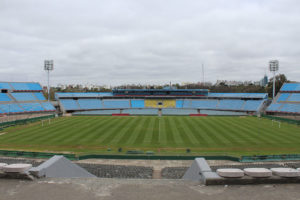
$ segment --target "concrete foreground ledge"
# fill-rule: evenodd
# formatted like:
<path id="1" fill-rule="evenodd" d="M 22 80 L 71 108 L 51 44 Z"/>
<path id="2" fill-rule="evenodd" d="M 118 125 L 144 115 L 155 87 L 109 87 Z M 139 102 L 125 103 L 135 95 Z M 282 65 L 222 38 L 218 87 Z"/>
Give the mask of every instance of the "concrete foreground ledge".
<path id="1" fill-rule="evenodd" d="M 12 165 L 7 165 L 2 167 L 2 169 L 4 172 L 13 173 L 23 173 L 30 169 L 31 167 L 32 169 L 32 165 L 30 164 L 10 164 Z"/>
<path id="2" fill-rule="evenodd" d="M 265 168 L 245 168 L 244 170 L 238 169 L 229 168 L 221 169 L 221 168 L 216 170 L 217 172 L 212 171 L 210 167 L 204 158 L 196 158 L 192 164 L 183 177 L 184 180 L 188 180 L 197 181 L 200 183 L 207 185 L 237 185 L 260 184 L 279 184 L 300 183 L 300 170 L 291 168 L 271 168 L 270 170 Z"/>

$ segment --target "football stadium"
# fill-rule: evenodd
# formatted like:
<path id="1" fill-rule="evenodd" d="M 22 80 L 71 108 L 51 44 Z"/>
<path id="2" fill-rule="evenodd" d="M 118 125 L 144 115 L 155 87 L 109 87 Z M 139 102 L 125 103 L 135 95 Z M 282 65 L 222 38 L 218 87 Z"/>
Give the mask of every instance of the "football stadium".
<path id="1" fill-rule="evenodd" d="M 80 156 L 89 155 L 132 155 L 157 156 L 249 156 L 295 154 L 300 153 L 300 130 L 298 118 L 300 114 L 300 83 L 288 83 L 284 84 L 274 99 L 270 100 L 267 93 L 212 93 L 206 89 L 179 89 L 168 87 L 161 89 L 115 89 L 111 92 L 85 93 L 55 93 L 55 101 L 48 102 L 42 92 L 43 90 L 39 83 L 31 82 L 0 82 L 0 110 L 1 118 L 0 147 L 4 154 L 10 151 L 64 153 Z"/>

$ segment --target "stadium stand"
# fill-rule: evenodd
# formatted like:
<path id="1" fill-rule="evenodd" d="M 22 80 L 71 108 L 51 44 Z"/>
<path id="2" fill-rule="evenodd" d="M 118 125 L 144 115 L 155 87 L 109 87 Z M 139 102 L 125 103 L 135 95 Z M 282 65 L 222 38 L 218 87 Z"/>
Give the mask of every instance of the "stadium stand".
<path id="1" fill-rule="evenodd" d="M 218 107 L 218 109 L 223 110 L 243 110 L 243 106 L 245 103 L 245 101 L 241 100 L 220 100 Z"/>
<path id="2" fill-rule="evenodd" d="M 40 103 L 20 103 L 20 106 L 27 112 L 34 112 L 45 111 L 45 110 Z"/>
<path id="3" fill-rule="evenodd" d="M 280 114 L 278 115 L 287 114 L 294 114 L 299 115 L 300 113 L 300 83 L 285 83 L 280 90 L 277 95 L 274 99 L 271 105 L 267 108 L 266 113 L 269 114 Z"/>
<path id="4" fill-rule="evenodd" d="M 101 100 L 97 99 L 78 99 L 78 103 L 80 108 L 83 109 L 101 109 L 102 107 L 102 105 Z"/>
<path id="5" fill-rule="evenodd" d="M 129 109 L 123 110 L 123 113 L 127 113 L 131 115 L 158 115 L 158 109 L 145 108 L 143 109 Z"/>
<path id="6" fill-rule="evenodd" d="M 13 97 L 14 98 L 18 101 L 35 101 L 37 100 L 35 96 L 31 93 L 25 93 L 21 92 L 23 93 L 11 93 L 11 94 Z"/>
<path id="7" fill-rule="evenodd" d="M 46 100 L 43 94 L 41 93 L 32 93 L 36 98 L 37 100 L 41 101 L 45 101 Z"/>
<path id="8" fill-rule="evenodd" d="M 150 89 L 126 90 L 128 89 L 113 90 L 113 93 L 56 93 L 56 97 L 63 107 L 62 110 L 65 112 L 73 112 L 74 110 L 78 110 L 113 109 L 122 109 L 125 111 L 129 109 L 156 109 L 173 108 L 175 110 L 163 111 L 172 114 L 176 114 L 175 108 L 201 110 L 205 109 L 208 110 L 224 110 L 242 112 L 258 112 L 261 108 L 263 103 L 269 95 L 265 93 L 208 93 L 207 90 L 187 90 L 185 95 L 185 90 L 181 89 L 177 91 L 173 88 L 172 89 L 162 90 Z M 133 112 L 142 113 L 140 110 L 130 110 Z M 196 95 L 198 91 L 202 95 Z M 178 96 L 176 96 L 176 92 L 178 92 Z M 181 112 L 186 114 L 186 111 Z M 188 94 L 190 96 L 183 96 Z"/>
<path id="9" fill-rule="evenodd" d="M 244 105 L 243 110 L 248 111 L 255 111 L 259 110 L 259 109 L 263 103 L 264 102 L 263 100 L 259 100 L 255 101 L 247 100 L 249 101 L 246 101 Z"/>
<path id="10" fill-rule="evenodd" d="M 209 93 L 208 96 L 210 97 L 227 98 L 249 98 L 258 99 L 256 98 L 261 99 L 266 99 L 268 98 L 268 94 L 264 93 Z"/>
<path id="11" fill-rule="evenodd" d="M 291 94 L 287 93 L 284 93 L 280 94 L 278 99 L 277 102 L 286 101 L 289 97 Z"/>
<path id="12" fill-rule="evenodd" d="M 79 104 L 77 103 L 78 102 L 72 99 L 61 99 L 60 101 L 62 105 L 65 110 L 80 110 Z"/>
<path id="13" fill-rule="evenodd" d="M 183 104 L 184 100 L 176 100 L 176 108 L 183 108 Z"/>
<path id="14" fill-rule="evenodd" d="M 13 113 L 21 113 L 26 111 L 20 107 L 17 103 L 12 103 L 10 104 L 0 104 L 0 108 L 3 112 L 4 113 L 8 114 Z"/>
<path id="15" fill-rule="evenodd" d="M 146 99 L 145 102 L 145 107 L 150 108 L 175 108 L 176 106 L 176 100 L 164 100 L 162 99 L 158 100 Z"/>
<path id="16" fill-rule="evenodd" d="M 128 100 L 104 100 L 102 101 L 103 107 L 104 108 L 110 109 L 113 108 L 130 108 L 130 101 Z"/>
<path id="17" fill-rule="evenodd" d="M 75 115 L 109 115 L 116 114 L 120 114 L 120 110 L 96 110 L 94 111 L 80 111 L 72 113 Z"/>
<path id="18" fill-rule="evenodd" d="M 300 100 L 300 94 L 298 93 L 292 93 L 294 94 L 290 94 L 290 97 L 285 101 L 292 102 L 299 102 Z"/>
<path id="19" fill-rule="evenodd" d="M 300 83 L 285 83 L 282 87 L 280 91 L 283 92 L 299 92 L 300 90 Z"/>
<path id="20" fill-rule="evenodd" d="M 31 82 L 0 82 L 0 112 L 6 115 L 15 114 L 13 115 L 20 114 L 27 114 L 39 112 L 52 112 L 56 111 L 53 105 L 49 102 L 45 102 L 46 100 L 42 92 L 42 88 L 39 83 Z"/>
<path id="21" fill-rule="evenodd" d="M 208 109 L 216 109 L 218 104 L 219 104 L 218 101 L 219 100 L 193 100 L 191 101 L 190 102 L 190 108 Z"/>
<path id="22" fill-rule="evenodd" d="M 167 109 L 162 109 L 162 115 L 186 115 L 195 114 L 199 114 L 197 110 L 198 109 L 183 109 L 169 108 L 165 108 Z"/>
<path id="23" fill-rule="evenodd" d="M 46 110 L 44 111 L 55 111 L 55 107 L 49 102 L 41 102 L 42 107 Z"/>
<path id="24" fill-rule="evenodd" d="M 0 101 L 11 101 L 11 98 L 5 93 L 0 93 Z"/>
<path id="25" fill-rule="evenodd" d="M 145 106 L 145 101 L 143 100 L 137 100 L 133 99 L 132 101 L 131 99 L 131 107 L 134 108 L 144 108 Z"/>

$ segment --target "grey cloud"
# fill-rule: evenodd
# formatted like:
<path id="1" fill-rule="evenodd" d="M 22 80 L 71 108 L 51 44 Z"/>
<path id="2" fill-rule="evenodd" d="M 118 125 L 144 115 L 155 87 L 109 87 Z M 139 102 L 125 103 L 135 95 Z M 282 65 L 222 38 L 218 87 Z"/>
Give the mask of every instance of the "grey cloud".
<path id="1" fill-rule="evenodd" d="M 55 59 L 55 69 L 52 73 L 52 84 L 65 83 L 92 83 L 112 85 L 131 83 L 159 83 L 197 81 L 201 81 L 201 63 L 205 65 L 205 80 L 214 82 L 218 79 L 239 80 L 258 80 L 264 75 L 269 59 L 280 59 L 280 72 L 286 74 L 290 80 L 299 81 L 300 27 L 300 2 L 296 0 L 217 0 L 207 1 L 189 0 L 185 1 L 181 0 L 117 0 L 113 1 L 101 0 L 80 1 L 76 0 L 54 0 L 50 1 L 28 0 L 2 0 L 0 4 L 0 79 L 4 81 L 38 81 L 44 83 L 46 77 L 42 67 L 44 59 Z"/>

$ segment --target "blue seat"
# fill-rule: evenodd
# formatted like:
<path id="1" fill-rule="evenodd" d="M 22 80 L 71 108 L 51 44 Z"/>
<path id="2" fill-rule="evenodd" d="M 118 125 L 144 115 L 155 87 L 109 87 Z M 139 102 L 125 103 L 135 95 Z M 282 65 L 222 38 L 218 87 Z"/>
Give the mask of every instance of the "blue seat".
<path id="1" fill-rule="evenodd" d="M 246 101 L 240 100 L 220 100 L 220 102 L 218 106 L 218 109 L 225 110 L 243 110 L 243 108 L 242 108 L 245 102 Z"/>
<path id="2" fill-rule="evenodd" d="M 12 90 L 12 88 L 10 84 L 6 82 L 0 82 L 0 89 L 3 89 Z"/>
<path id="3" fill-rule="evenodd" d="M 25 111 L 30 112 L 45 111 L 45 110 L 41 105 L 40 103 L 20 103 L 20 105 Z"/>
<path id="4" fill-rule="evenodd" d="M 247 102 L 246 100 L 245 106 L 244 104 L 243 110 L 248 111 L 258 111 L 264 101 L 262 100 L 248 100 Z"/>
<path id="5" fill-rule="evenodd" d="M 41 104 L 44 108 L 46 111 L 55 111 L 55 107 L 49 102 L 42 102 Z"/>
<path id="6" fill-rule="evenodd" d="M 165 108 L 167 109 L 162 109 L 162 115 L 183 115 L 198 114 L 198 113 L 197 109 L 179 109 L 169 108 Z"/>
<path id="7" fill-rule="evenodd" d="M 287 101 L 292 102 L 300 102 L 300 93 L 295 93 L 291 94 L 291 95 L 288 99 Z"/>
<path id="8" fill-rule="evenodd" d="M 176 108 L 183 108 L 183 104 L 184 100 L 176 100 Z"/>
<path id="9" fill-rule="evenodd" d="M 36 98 L 37 100 L 42 101 L 46 100 L 43 94 L 44 93 L 32 93 Z"/>
<path id="10" fill-rule="evenodd" d="M 11 101 L 11 98 L 5 93 L 0 93 L 0 101 Z"/>
<path id="11" fill-rule="evenodd" d="M 102 105 L 101 100 L 97 99 L 78 99 L 78 103 L 81 109 L 101 109 L 102 107 Z"/>
<path id="12" fill-rule="evenodd" d="M 11 93 L 12 96 L 18 101 L 35 101 L 37 100 L 35 96 L 34 97 L 32 93 Z"/>
<path id="13" fill-rule="evenodd" d="M 0 108 L 3 112 L 4 113 L 20 113 L 25 111 L 17 104 L 15 103 L 11 103 L 13 104 L 0 104 Z"/>
<path id="14" fill-rule="evenodd" d="M 274 112 L 279 111 L 281 106 L 283 105 L 279 103 L 272 103 L 267 109 L 267 111 L 273 111 Z"/>
<path id="15" fill-rule="evenodd" d="M 280 109 L 280 112 L 297 113 L 300 113 L 300 104 L 289 104 L 285 103 Z"/>
<path id="16" fill-rule="evenodd" d="M 280 91 L 285 91 L 289 92 L 296 91 L 300 91 L 300 83 L 286 83 L 281 87 Z"/>
<path id="17" fill-rule="evenodd" d="M 134 108 L 144 108 L 145 107 L 144 102 L 144 100 L 137 100 L 133 99 L 132 101 L 131 99 L 131 107 Z"/>
<path id="18" fill-rule="evenodd" d="M 79 106 L 75 100 L 71 99 L 61 99 L 60 101 L 62 105 L 65 110 L 80 110 Z"/>
<path id="19" fill-rule="evenodd" d="M 103 103 L 103 108 L 109 108 L 107 109 L 112 108 L 130 108 L 130 101 L 128 100 L 104 100 L 102 101 Z"/>
<path id="20" fill-rule="evenodd" d="M 287 101 L 288 97 L 289 99 L 290 94 L 288 93 L 281 93 L 278 99 L 277 98 L 277 102 L 286 101 Z"/>

